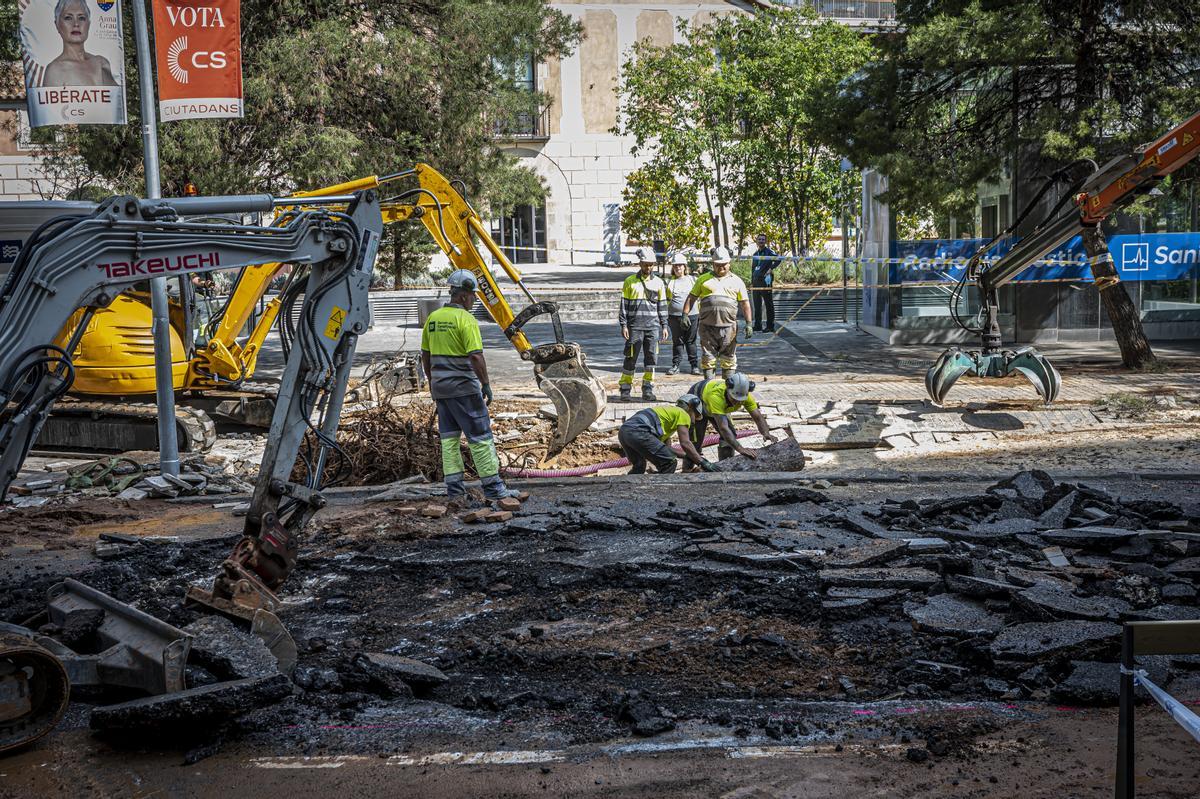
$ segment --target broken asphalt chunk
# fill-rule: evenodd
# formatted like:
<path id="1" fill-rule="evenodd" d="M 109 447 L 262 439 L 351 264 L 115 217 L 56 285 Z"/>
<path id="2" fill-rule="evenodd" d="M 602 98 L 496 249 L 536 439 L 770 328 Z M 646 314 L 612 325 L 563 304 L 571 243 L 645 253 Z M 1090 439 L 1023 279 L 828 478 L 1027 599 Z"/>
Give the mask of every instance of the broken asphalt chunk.
<path id="1" fill-rule="evenodd" d="M 1029 470 L 1020 472 L 992 486 L 989 490 L 997 490 L 1008 489 L 1014 491 L 1020 499 L 1037 503 L 1041 503 L 1047 493 L 1053 490 L 1055 486 L 1055 481 L 1049 474 L 1041 470 Z"/>
<path id="2" fill-rule="evenodd" d="M 89 724 L 93 730 L 151 734 L 166 732 L 191 732 L 199 725 L 211 724 L 236 717 L 256 708 L 272 704 L 291 694 L 293 689 L 292 681 L 281 672 L 269 676 L 222 682 L 164 695 L 142 698 L 123 703 L 93 708 Z"/>
<path id="3" fill-rule="evenodd" d="M 449 678 L 436 667 L 414 659 L 383 653 L 364 653 L 355 657 L 354 664 L 373 679 L 396 694 L 403 695 L 408 692 L 401 688 L 401 684 L 417 691 L 422 691 L 434 688 L 447 682 Z"/>
<path id="4" fill-rule="evenodd" d="M 258 636 L 238 628 L 231 620 L 218 616 L 204 616 L 182 629 L 193 638 L 189 659 L 220 677 L 229 680 L 246 679 L 268 676 L 279 671 L 278 662 L 266 645 Z"/>
<path id="5" fill-rule="evenodd" d="M 828 496 L 820 491 L 797 486 L 788 487 L 768 492 L 766 496 L 766 504 L 773 505 L 795 504 L 801 502 L 826 503 L 830 501 Z"/>
<path id="6" fill-rule="evenodd" d="M 1137 536 L 1137 531 L 1111 527 L 1093 526 L 1086 526 L 1069 529 L 1052 530 L 1041 533 L 1042 538 L 1049 543 L 1061 546 L 1107 550 L 1111 550 L 1118 547 Z"/>
<path id="7" fill-rule="evenodd" d="M 938 583 L 941 579 L 938 574 L 924 569 L 914 568 L 860 568 L 856 569 L 825 569 L 818 573 L 822 586 L 834 586 L 876 588 L 897 588 L 926 589 Z"/>
<path id="8" fill-rule="evenodd" d="M 888 561 L 893 559 L 902 553 L 906 548 L 906 544 L 902 541 L 883 539 L 875 539 L 858 546 L 832 550 L 825 557 L 826 566 L 843 567 L 854 567 L 869 566 Z"/>
<path id="9" fill-rule="evenodd" d="M 1040 583 L 1014 594 L 1014 602 L 1035 616 L 1050 619 L 1073 618 L 1093 620 L 1114 620 L 1126 616 L 1131 609 L 1130 603 L 1114 597 L 1080 597 L 1066 590 L 1044 583 Z"/>
<path id="10" fill-rule="evenodd" d="M 965 636 L 988 635 L 998 632 L 1003 624 L 1003 619 L 989 612 L 979 603 L 950 594 L 941 594 L 930 598 L 922 605 L 908 602 L 905 606 L 905 613 L 916 630 L 936 634 L 944 634 Z"/>
<path id="11" fill-rule="evenodd" d="M 1039 622 L 1019 624 L 1006 628 L 1000 632 L 990 645 L 990 651 L 995 659 L 1026 660 L 1041 662 L 1062 657 L 1081 658 L 1118 650 L 1121 628 L 1115 623 L 1075 620 L 1043 623 Z"/>

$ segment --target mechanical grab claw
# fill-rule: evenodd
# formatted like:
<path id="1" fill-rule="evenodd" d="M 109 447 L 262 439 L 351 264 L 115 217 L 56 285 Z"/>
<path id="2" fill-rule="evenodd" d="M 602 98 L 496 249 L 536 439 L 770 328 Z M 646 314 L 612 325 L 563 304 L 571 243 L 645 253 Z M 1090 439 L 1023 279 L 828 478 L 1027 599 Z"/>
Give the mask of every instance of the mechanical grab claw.
<path id="1" fill-rule="evenodd" d="M 967 351 L 954 347 L 945 351 L 928 371 L 925 380 L 926 389 L 934 404 L 940 406 L 958 379 L 964 375 L 988 378 L 1001 378 L 1018 372 L 1026 377 L 1047 405 L 1056 400 L 1061 384 L 1061 375 L 1047 358 L 1032 347 L 996 352 Z"/>

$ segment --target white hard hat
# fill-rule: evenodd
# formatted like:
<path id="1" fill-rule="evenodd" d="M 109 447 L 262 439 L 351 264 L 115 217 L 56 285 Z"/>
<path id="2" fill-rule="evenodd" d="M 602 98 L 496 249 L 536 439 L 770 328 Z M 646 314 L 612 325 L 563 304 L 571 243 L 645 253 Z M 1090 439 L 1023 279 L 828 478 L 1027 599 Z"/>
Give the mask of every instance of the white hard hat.
<path id="1" fill-rule="evenodd" d="M 681 252 L 675 252 L 672 257 L 671 262 L 672 265 L 687 265 L 688 261 L 686 255 Z"/>
<path id="2" fill-rule="evenodd" d="M 447 281 L 448 286 L 454 289 L 473 291 L 477 290 L 479 282 L 476 276 L 472 271 L 464 269 L 457 269 L 448 276 Z"/>
<path id="3" fill-rule="evenodd" d="M 743 402 L 755 387 L 755 383 L 742 373 L 736 372 L 726 378 L 725 382 L 726 390 L 732 399 L 737 402 Z"/>
<path id="4" fill-rule="evenodd" d="M 713 263 L 729 263 L 731 260 L 730 252 L 727 248 L 718 246 L 711 249 L 711 259 Z"/>
<path id="5" fill-rule="evenodd" d="M 641 263 L 657 263 L 657 258 L 652 248 L 646 247 L 641 247 L 636 250 L 636 256 L 640 264 Z"/>

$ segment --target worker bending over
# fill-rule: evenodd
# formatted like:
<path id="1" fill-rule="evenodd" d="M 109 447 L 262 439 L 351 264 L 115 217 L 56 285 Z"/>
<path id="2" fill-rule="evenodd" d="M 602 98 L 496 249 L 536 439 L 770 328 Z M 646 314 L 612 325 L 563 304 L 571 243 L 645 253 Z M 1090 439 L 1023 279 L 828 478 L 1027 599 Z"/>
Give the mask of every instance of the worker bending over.
<path id="1" fill-rule="evenodd" d="M 639 354 L 643 353 L 642 400 L 657 401 L 653 390 L 654 374 L 660 341 L 667 341 L 667 313 L 666 288 L 661 278 L 653 273 L 657 262 L 654 252 L 648 248 L 638 248 L 639 270 L 624 281 L 619 316 L 619 323 L 625 343 L 622 371 L 619 383 L 621 401 L 630 401 L 635 368 Z"/>
<path id="2" fill-rule="evenodd" d="M 692 428 L 691 437 L 696 447 L 701 449 L 709 422 L 713 423 L 721 439 L 718 445 L 718 460 L 723 460 L 732 456 L 735 452 L 752 459 L 758 457 L 756 452 L 743 446 L 737 439 L 730 415 L 739 410 L 746 410 L 754 421 L 760 434 L 771 444 L 778 440 L 770 431 L 752 393 L 756 383 L 743 374 L 736 372 L 723 379 L 713 378 L 697 382 L 688 390 L 702 400 L 702 416 Z"/>
<path id="3" fill-rule="evenodd" d="M 713 465 L 702 457 L 689 438 L 689 429 L 702 418 L 701 399 L 693 394 L 684 394 L 674 404 L 643 409 L 624 422 L 618 432 L 618 441 L 631 466 L 630 474 L 645 474 L 647 461 L 653 464 L 660 474 L 674 473 L 676 469 L 676 455 L 668 443 L 676 433 L 680 444 L 689 463 L 706 471 L 714 471 Z"/>
<path id="4" fill-rule="evenodd" d="M 476 471 L 479 475 L 485 496 L 492 500 L 518 496 L 518 492 L 508 489 L 499 474 L 499 464 L 491 429 L 488 407 L 493 398 L 484 357 L 479 325 L 470 312 L 476 299 L 477 279 L 469 270 L 459 269 L 449 275 L 450 302 L 430 314 L 422 331 L 421 360 L 436 406 L 447 495 L 452 500 L 465 497 L 464 464 L 460 448 L 460 437 L 465 434 Z"/>
<path id="5" fill-rule="evenodd" d="M 715 247 L 711 252 L 711 272 L 700 276 L 692 288 L 682 310 L 683 316 L 690 314 L 694 305 L 699 302 L 699 335 L 702 352 L 701 364 L 705 378 L 713 377 L 716 366 L 720 366 L 722 377 L 727 377 L 736 370 L 737 322 L 739 309 L 747 324 L 746 337 L 751 337 L 752 311 L 744 281 L 730 270 L 730 253 L 725 247 Z"/>

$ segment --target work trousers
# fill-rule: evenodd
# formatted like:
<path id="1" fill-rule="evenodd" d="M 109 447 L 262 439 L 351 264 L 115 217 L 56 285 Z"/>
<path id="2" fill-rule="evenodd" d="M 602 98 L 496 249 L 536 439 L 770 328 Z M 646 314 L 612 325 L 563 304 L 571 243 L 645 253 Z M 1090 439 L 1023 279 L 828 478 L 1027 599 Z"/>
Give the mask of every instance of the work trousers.
<path id="1" fill-rule="evenodd" d="M 690 427 L 690 437 L 697 450 L 701 450 L 703 441 L 706 436 L 710 421 L 710 417 L 703 415 L 698 421 Z M 718 460 L 724 460 L 732 457 L 735 453 L 734 449 L 722 439 L 718 444 Z M 714 429 L 719 433 L 719 429 L 714 420 L 713 425 Z"/>
<path id="2" fill-rule="evenodd" d="M 660 333 L 660 328 L 645 330 L 630 330 L 630 338 L 625 344 L 623 366 L 619 384 L 623 386 L 632 386 L 634 374 L 639 355 L 643 355 L 644 361 L 644 369 L 642 377 L 643 389 L 653 387 L 655 368 L 657 361 Z"/>
<path id="3" fill-rule="evenodd" d="M 444 476 L 448 497 L 454 498 L 466 495 L 464 479 L 465 467 L 460 447 L 460 439 L 465 434 L 475 469 L 479 476 L 485 496 L 493 499 L 503 495 L 507 488 L 499 474 L 499 462 L 494 443 L 487 406 L 481 394 L 437 399 L 436 403 Z"/>
<path id="4" fill-rule="evenodd" d="M 696 368 L 699 362 L 698 343 L 698 334 L 699 328 L 698 315 L 693 315 L 689 317 L 690 324 L 685 331 L 682 326 L 683 315 L 673 315 L 668 317 L 672 343 L 672 368 L 679 369 L 686 351 L 687 358 L 692 368 Z"/>
<path id="5" fill-rule="evenodd" d="M 736 350 L 737 346 L 737 326 L 716 326 L 701 324 L 699 334 L 702 351 L 701 367 L 706 370 L 714 369 L 719 366 L 724 376 L 736 370 L 737 366 Z"/>
<path id="6" fill-rule="evenodd" d="M 752 295 L 754 326 L 754 331 L 775 332 L 775 309 L 773 291 L 771 287 L 754 286 L 751 291 Z"/>
<path id="7" fill-rule="evenodd" d="M 653 464 L 659 473 L 666 474 L 675 473 L 677 461 L 674 451 L 655 434 L 648 426 L 639 424 L 635 417 L 618 430 L 618 441 L 626 457 L 631 463 L 630 474 L 642 474 L 646 472 L 647 461 Z"/>

